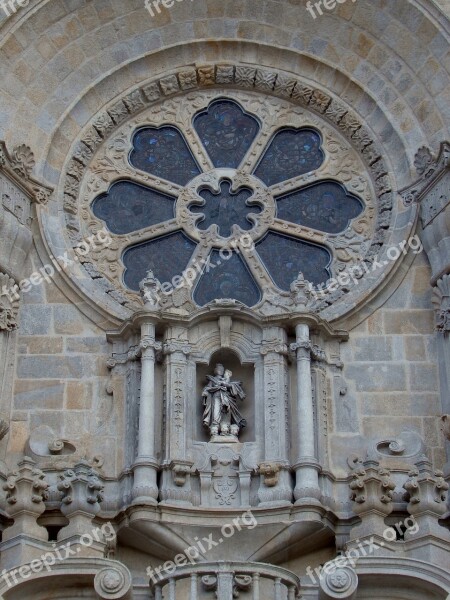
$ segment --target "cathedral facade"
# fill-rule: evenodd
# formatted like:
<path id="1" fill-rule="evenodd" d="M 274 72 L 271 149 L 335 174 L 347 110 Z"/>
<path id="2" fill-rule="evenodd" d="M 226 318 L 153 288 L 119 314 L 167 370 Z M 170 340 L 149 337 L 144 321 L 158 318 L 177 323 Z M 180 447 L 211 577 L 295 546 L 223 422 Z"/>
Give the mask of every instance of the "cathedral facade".
<path id="1" fill-rule="evenodd" d="M 450 3 L 444 0 L 0 0 L 0 512 L 0 598 L 7 600 L 95 599 L 110 600 L 332 600 L 448 600 L 450 596 L 450 86 Z"/>

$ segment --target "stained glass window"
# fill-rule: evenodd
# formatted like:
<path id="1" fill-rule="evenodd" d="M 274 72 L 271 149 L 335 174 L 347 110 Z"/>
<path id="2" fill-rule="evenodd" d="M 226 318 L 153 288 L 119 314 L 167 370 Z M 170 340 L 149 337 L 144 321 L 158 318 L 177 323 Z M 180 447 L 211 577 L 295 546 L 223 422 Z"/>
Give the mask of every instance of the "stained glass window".
<path id="1" fill-rule="evenodd" d="M 363 211 L 363 206 L 360 200 L 347 192 L 344 186 L 330 181 L 311 185 L 277 199 L 277 217 L 303 226 L 309 227 L 330 233 L 339 233 L 346 229 L 350 221 L 360 215 Z"/>
<path id="2" fill-rule="evenodd" d="M 196 303 L 202 306 L 218 298 L 237 300 L 248 306 L 252 306 L 258 303 L 260 299 L 260 291 L 253 277 L 240 256 L 234 252 L 230 254 L 222 253 L 222 257 L 218 250 L 213 250 L 210 255 L 206 264 L 202 275 L 194 292 L 194 299 Z"/>
<path id="3" fill-rule="evenodd" d="M 234 100 L 219 98 L 202 107 L 193 103 L 185 131 L 168 124 L 142 126 L 132 137 L 133 148 L 129 156 L 129 163 L 137 169 L 135 181 L 117 180 L 91 204 L 93 215 L 105 223 L 114 236 L 139 232 L 140 243 L 122 240 L 123 285 L 136 292 L 150 268 L 162 285 L 189 269 L 196 274 L 189 288 L 193 301 L 202 306 L 217 299 L 233 299 L 251 307 L 262 300 L 264 291 L 272 286 L 287 292 L 300 271 L 313 285 L 320 285 L 332 276 L 333 256 L 327 245 L 312 241 L 308 229 L 318 231 L 327 236 L 344 232 L 365 210 L 364 201 L 338 181 L 322 178 L 316 172 L 324 162 L 326 153 L 320 132 L 312 127 L 280 127 L 268 142 L 262 136 L 263 120 L 248 112 Z M 228 238 L 236 234 L 245 235 L 256 244 L 253 252 L 237 251 Z M 217 170 L 200 169 L 207 154 Z M 194 256 L 209 256 L 207 265 L 193 263 Z M 293 188 L 292 179 L 302 174 L 306 177 Z M 249 153 L 250 148 L 260 148 L 260 157 Z M 173 183 L 184 188 L 175 193 Z M 224 243 L 230 246 L 224 258 Z M 277 185 L 276 198 L 270 187 Z M 295 231 L 293 224 L 300 225 L 303 229 Z M 156 190 L 152 178 L 159 180 Z M 195 251 L 199 243 L 202 248 L 201 253 Z M 258 272 L 258 282 L 254 278 L 253 272 Z M 193 135 L 192 123 L 198 137 Z"/>
<path id="4" fill-rule="evenodd" d="M 229 237 L 231 234 L 231 228 L 233 224 L 237 224 L 244 230 L 250 230 L 254 224 L 248 217 L 249 213 L 258 213 L 262 210 L 259 206 L 248 204 L 253 194 L 251 190 L 245 189 L 241 189 L 234 193 L 231 192 L 231 184 L 228 180 L 221 181 L 221 190 L 218 194 L 207 189 L 203 189 L 199 193 L 200 198 L 198 203 L 203 202 L 201 206 L 193 205 L 190 208 L 191 212 L 201 215 L 201 219 L 197 223 L 197 227 L 202 230 L 206 230 L 213 224 L 217 224 L 219 230 L 219 234 L 223 237 Z"/>
<path id="5" fill-rule="evenodd" d="M 238 168 L 256 136 L 259 129 L 259 124 L 255 118 L 245 113 L 237 103 L 229 100 L 219 100 L 210 104 L 207 110 L 199 114 L 194 121 L 194 126 L 202 143 L 216 168 Z"/>
<path id="6" fill-rule="evenodd" d="M 108 192 L 97 197 L 92 204 L 92 210 L 97 217 L 104 221 L 110 231 L 117 234 L 125 234 L 174 218 L 175 199 L 145 186 L 126 181 L 113 183 Z"/>
<path id="7" fill-rule="evenodd" d="M 278 132 L 270 143 L 255 171 L 255 175 L 261 179 L 266 185 L 271 186 L 291 178 L 296 177 L 319 168 L 323 164 L 324 156 L 321 146 L 321 135 L 313 129 L 302 128 L 304 129 L 285 129 Z"/>
<path id="8" fill-rule="evenodd" d="M 305 278 L 313 284 L 318 285 L 324 282 L 331 277 L 329 266 L 331 258 L 330 253 L 323 247 L 270 231 L 261 241 L 256 244 L 256 250 L 263 261 L 276 285 L 282 290 L 289 291 L 291 282 L 302 272 Z"/>
<path id="9" fill-rule="evenodd" d="M 123 257 L 123 262 L 126 268 L 124 275 L 124 282 L 131 289 L 138 291 L 140 282 L 144 279 L 148 271 L 152 270 L 155 276 L 162 283 L 171 282 L 174 276 L 181 275 L 186 268 L 196 246 L 187 236 L 180 232 L 154 239 L 150 241 L 133 246 L 126 250 Z"/>
<path id="10" fill-rule="evenodd" d="M 147 127 L 140 129 L 133 138 L 133 149 L 130 155 L 130 161 L 132 165 L 141 170 L 183 186 L 187 184 L 191 179 L 200 174 L 200 170 L 182 134 L 174 127 L 167 126 L 162 128 Z"/>

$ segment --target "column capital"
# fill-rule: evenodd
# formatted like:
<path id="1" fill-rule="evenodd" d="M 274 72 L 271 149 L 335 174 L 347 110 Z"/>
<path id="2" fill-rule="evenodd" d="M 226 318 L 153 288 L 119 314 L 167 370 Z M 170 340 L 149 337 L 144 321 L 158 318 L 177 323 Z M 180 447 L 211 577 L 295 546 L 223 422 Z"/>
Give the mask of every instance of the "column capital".
<path id="1" fill-rule="evenodd" d="M 261 345 L 260 351 L 261 355 L 265 356 L 271 353 L 279 354 L 284 356 L 288 355 L 289 350 L 288 349 L 288 345 L 278 340 L 271 341 L 263 341 Z"/>

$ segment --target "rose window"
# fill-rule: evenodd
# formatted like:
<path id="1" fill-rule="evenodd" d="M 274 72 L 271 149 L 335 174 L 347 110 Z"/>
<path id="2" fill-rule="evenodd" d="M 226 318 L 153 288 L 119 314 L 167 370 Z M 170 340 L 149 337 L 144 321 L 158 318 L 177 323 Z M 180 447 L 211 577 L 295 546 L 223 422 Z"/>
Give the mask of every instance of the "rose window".
<path id="1" fill-rule="evenodd" d="M 348 186 L 349 178 L 341 178 L 335 169 L 323 170 L 333 146 L 320 127 L 281 119 L 268 128 L 263 114 L 251 109 L 251 104 L 221 97 L 194 106 L 189 118 L 175 119 L 173 123 L 140 120 L 129 134 L 129 151 L 124 154 L 124 174 L 108 181 L 108 188 L 95 196 L 89 206 L 93 215 L 106 226 L 121 249 L 121 282 L 124 288 L 135 292 L 150 269 L 161 283 L 167 285 L 190 268 L 196 273 L 192 288 L 192 299 L 200 307 L 216 299 L 234 299 L 250 307 L 259 303 L 268 286 L 285 293 L 301 271 L 313 285 L 324 284 L 336 271 L 336 246 L 333 242 L 348 231 L 367 209 L 367 186 Z"/>

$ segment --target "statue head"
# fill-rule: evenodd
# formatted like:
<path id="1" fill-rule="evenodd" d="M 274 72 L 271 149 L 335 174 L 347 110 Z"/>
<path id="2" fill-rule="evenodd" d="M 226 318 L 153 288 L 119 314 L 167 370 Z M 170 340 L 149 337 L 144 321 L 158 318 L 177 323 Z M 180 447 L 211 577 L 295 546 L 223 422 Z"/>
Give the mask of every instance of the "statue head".
<path id="1" fill-rule="evenodd" d="M 216 376 L 224 376 L 225 369 L 223 365 L 219 363 L 217 364 L 216 364 L 214 372 Z"/>

